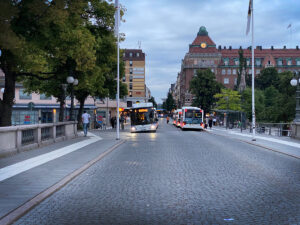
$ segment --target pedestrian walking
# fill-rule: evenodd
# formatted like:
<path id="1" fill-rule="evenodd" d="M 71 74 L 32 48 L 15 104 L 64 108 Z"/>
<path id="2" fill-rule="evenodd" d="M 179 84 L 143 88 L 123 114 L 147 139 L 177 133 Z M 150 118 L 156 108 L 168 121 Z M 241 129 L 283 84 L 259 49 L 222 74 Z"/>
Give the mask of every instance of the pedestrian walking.
<path id="1" fill-rule="evenodd" d="M 211 117 L 210 117 L 208 122 L 210 130 L 212 127 L 212 125 L 213 121 Z"/>
<path id="2" fill-rule="evenodd" d="M 111 117 L 110 122 L 113 129 L 114 127 L 114 119 L 115 118 Z"/>
<path id="3" fill-rule="evenodd" d="M 121 129 L 124 130 L 124 117 L 125 116 L 121 115 L 120 120 L 121 125 Z"/>
<path id="4" fill-rule="evenodd" d="M 169 122 L 169 116 L 166 117 L 167 123 L 168 125 Z"/>
<path id="5" fill-rule="evenodd" d="M 83 126 L 84 136 L 87 136 L 87 133 L 90 120 L 90 115 L 84 111 L 84 114 L 82 116 L 82 120 Z"/>

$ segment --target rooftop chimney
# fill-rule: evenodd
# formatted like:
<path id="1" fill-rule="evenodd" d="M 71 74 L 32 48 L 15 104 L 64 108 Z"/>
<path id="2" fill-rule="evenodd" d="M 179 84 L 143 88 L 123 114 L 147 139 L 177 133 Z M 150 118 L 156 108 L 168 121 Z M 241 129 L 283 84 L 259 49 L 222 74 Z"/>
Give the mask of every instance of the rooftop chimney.
<path id="1" fill-rule="evenodd" d="M 224 46 L 224 49 L 226 49 L 226 46 Z"/>
<path id="2" fill-rule="evenodd" d="M 232 46 L 229 46 L 229 50 L 232 50 Z"/>
<path id="3" fill-rule="evenodd" d="M 296 49 L 297 50 L 299 50 L 299 46 L 297 44 Z"/>
<path id="4" fill-rule="evenodd" d="M 271 50 L 274 50 L 274 48 L 275 47 L 271 46 Z"/>
<path id="5" fill-rule="evenodd" d="M 285 46 L 282 48 L 286 49 L 286 46 Z"/>
<path id="6" fill-rule="evenodd" d="M 218 47 L 218 48 L 220 51 L 222 47 L 221 46 L 220 44 Z"/>

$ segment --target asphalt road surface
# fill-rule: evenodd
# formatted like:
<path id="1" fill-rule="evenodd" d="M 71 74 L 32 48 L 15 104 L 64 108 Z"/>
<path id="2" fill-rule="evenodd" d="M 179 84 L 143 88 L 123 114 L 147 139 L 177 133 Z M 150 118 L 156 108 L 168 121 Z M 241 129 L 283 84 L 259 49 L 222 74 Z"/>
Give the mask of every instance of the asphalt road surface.
<path id="1" fill-rule="evenodd" d="M 185 224 L 300 224 L 300 160 L 295 158 L 244 143 L 230 138 L 199 131 L 182 131 L 161 120 L 157 133 L 145 133 L 131 134 L 127 132 L 122 132 L 122 137 L 128 140 L 122 145 L 37 206 L 16 222 L 18 224 Z M 110 135 L 108 131 L 105 135 Z"/>

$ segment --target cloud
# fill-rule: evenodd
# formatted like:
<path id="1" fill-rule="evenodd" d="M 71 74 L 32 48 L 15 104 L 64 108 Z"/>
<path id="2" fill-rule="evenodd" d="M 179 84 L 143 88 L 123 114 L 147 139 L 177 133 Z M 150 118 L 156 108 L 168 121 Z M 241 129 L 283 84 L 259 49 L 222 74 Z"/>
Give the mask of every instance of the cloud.
<path id="1" fill-rule="evenodd" d="M 126 22 L 121 25 L 120 30 L 126 35 L 126 39 L 121 45 L 122 48 L 138 48 L 138 41 L 142 41 L 142 49 L 146 54 L 146 82 L 157 101 L 160 102 L 161 98 L 165 98 L 170 84 L 175 82 L 181 66 L 181 62 L 188 50 L 188 46 L 193 42 L 201 25 L 206 26 L 210 36 L 217 45 L 239 47 L 239 46 L 248 47 L 251 43 L 251 35 L 245 36 L 249 0 L 184 0 L 120 0 L 121 3 L 127 10 L 124 17 Z M 275 47 L 281 48 L 285 45 L 289 47 L 294 47 L 299 44 L 300 36 L 300 22 L 298 22 L 300 4 L 300 0 L 256 0 L 254 6 L 255 44 L 268 48 L 272 45 Z M 292 36 L 286 27 L 292 22 Z"/>

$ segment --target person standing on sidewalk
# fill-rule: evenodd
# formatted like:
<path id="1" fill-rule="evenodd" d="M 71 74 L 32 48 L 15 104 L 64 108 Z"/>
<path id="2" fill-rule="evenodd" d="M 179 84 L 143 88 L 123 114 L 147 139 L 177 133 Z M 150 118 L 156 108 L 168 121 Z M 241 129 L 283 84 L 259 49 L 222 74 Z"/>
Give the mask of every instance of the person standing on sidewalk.
<path id="1" fill-rule="evenodd" d="M 82 118 L 83 126 L 84 136 L 87 136 L 88 127 L 90 120 L 90 116 L 85 110 L 83 116 L 82 114 Z"/>
<path id="2" fill-rule="evenodd" d="M 212 125 L 213 121 L 211 117 L 210 117 L 208 122 L 210 130 L 212 127 Z"/>

